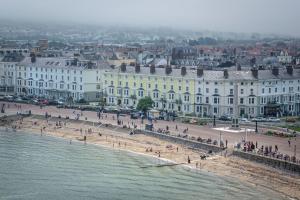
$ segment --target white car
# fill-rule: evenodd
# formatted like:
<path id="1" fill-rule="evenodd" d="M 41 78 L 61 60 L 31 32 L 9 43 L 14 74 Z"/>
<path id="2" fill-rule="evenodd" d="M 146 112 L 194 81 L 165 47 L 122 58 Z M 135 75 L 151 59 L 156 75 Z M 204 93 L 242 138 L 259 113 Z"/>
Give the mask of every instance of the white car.
<path id="1" fill-rule="evenodd" d="M 272 122 L 280 122 L 280 119 L 273 117 L 271 117 L 267 119 L 269 120 L 267 121 Z"/>
<path id="2" fill-rule="evenodd" d="M 247 123 L 250 122 L 247 118 L 241 118 L 240 121 L 241 122 Z"/>

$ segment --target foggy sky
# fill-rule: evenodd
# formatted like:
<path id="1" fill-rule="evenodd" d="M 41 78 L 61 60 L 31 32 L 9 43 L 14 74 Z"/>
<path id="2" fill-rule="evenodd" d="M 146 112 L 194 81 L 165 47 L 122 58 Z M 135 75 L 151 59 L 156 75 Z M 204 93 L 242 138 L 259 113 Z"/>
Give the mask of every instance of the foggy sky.
<path id="1" fill-rule="evenodd" d="M 254 33 L 252 32 L 282 34 L 300 37 L 300 0 L 0 0 L 0 19 L 22 20 L 42 22 L 74 22 L 101 25 L 112 25 L 149 26 L 155 27 L 163 26 L 196 30 L 209 30 L 216 31 L 237 32 Z"/>

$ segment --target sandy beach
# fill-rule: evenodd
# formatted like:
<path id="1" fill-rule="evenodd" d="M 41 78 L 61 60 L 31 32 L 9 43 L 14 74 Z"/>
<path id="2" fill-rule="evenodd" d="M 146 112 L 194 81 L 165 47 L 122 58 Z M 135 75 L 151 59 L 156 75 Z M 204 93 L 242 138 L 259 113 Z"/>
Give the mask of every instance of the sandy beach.
<path id="1" fill-rule="evenodd" d="M 299 175 L 293 174 L 275 169 L 239 158 L 230 155 L 230 153 L 226 156 L 219 154 L 212 155 L 205 160 L 200 160 L 200 156 L 206 152 L 201 152 L 187 148 L 183 146 L 160 140 L 159 139 L 139 134 L 130 135 L 128 129 L 117 128 L 113 128 L 98 126 L 92 126 L 88 125 L 84 122 L 78 121 L 78 123 L 61 121 L 60 125 L 58 120 L 33 117 L 29 117 L 6 125 L 7 129 L 13 126 L 17 126 L 17 131 L 21 130 L 32 133 L 64 138 L 66 139 L 66 143 L 71 145 L 73 141 L 79 141 L 115 149 L 122 150 L 145 155 L 181 165 L 189 169 L 206 171 L 221 176 L 231 177 L 253 185 L 259 187 L 267 188 L 275 191 L 286 197 L 296 199 L 300 199 L 300 179 Z M 86 135 L 86 141 L 83 140 Z M 187 162 L 190 158 L 190 163 Z"/>

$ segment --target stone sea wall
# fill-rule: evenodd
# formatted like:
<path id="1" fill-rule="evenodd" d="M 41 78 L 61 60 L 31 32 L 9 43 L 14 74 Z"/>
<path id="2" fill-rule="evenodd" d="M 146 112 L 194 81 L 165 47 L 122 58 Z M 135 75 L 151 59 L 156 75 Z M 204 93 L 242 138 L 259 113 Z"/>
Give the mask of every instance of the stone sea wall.
<path id="1" fill-rule="evenodd" d="M 174 143 L 186 146 L 194 149 L 205 150 L 215 152 L 219 152 L 224 150 L 226 148 L 223 148 L 213 145 L 205 143 L 203 143 L 187 139 L 169 135 L 145 130 L 139 130 L 134 132 L 139 133 L 154 137 L 164 140 Z"/>
<path id="2" fill-rule="evenodd" d="M 234 150 L 233 153 L 234 156 L 236 156 L 253 161 L 267 165 L 283 170 L 291 171 L 296 173 L 300 174 L 300 165 L 296 163 L 290 162 L 289 162 L 282 160 L 264 156 L 259 155 L 251 153 L 245 152 L 238 150 Z"/>

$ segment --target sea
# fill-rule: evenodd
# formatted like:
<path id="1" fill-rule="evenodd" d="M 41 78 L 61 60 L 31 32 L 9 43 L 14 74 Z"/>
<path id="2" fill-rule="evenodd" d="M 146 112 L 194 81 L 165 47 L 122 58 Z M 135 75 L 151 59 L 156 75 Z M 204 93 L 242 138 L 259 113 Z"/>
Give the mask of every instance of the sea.
<path id="1" fill-rule="evenodd" d="M 154 167 L 165 162 L 151 157 L 132 153 L 74 141 L 70 144 L 69 140 L 48 136 L 42 136 L 30 133 L 8 131 L 2 129 L 0 132 L 0 200 L 57 200 L 61 199 L 80 200 L 84 199 L 117 200 L 200 200 L 212 199 L 229 200 L 261 199 L 265 200 L 284 199 L 281 195 L 265 188 L 242 182 L 229 177 L 221 177 L 208 172 L 198 171 L 179 166 Z"/>

